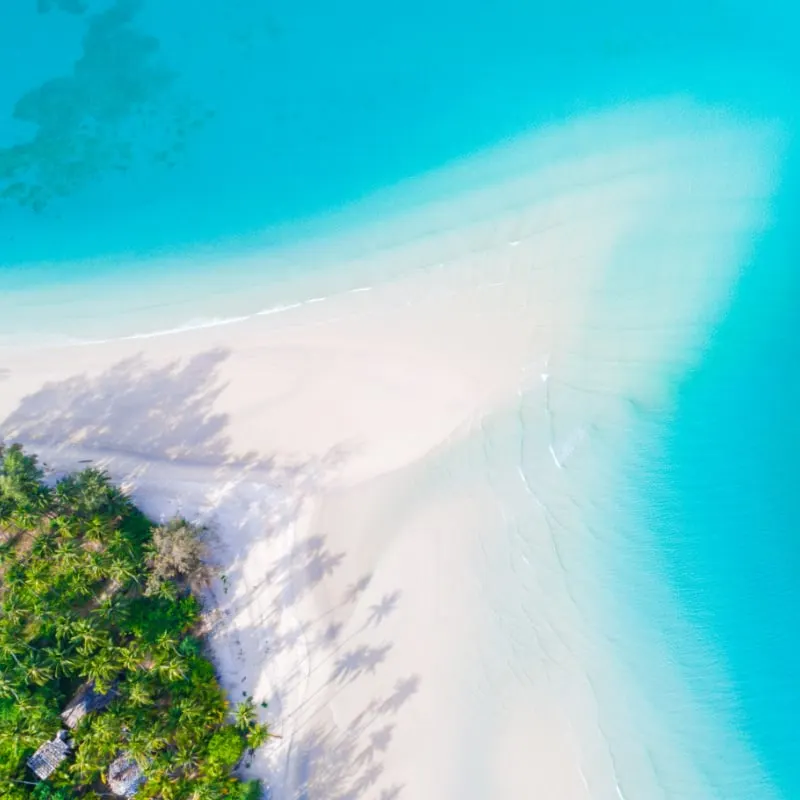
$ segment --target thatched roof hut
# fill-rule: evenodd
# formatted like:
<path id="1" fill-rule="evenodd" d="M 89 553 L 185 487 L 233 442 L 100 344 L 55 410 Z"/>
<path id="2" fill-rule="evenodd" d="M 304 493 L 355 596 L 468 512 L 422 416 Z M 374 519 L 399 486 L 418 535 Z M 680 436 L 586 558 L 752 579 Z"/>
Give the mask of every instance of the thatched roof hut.
<path id="1" fill-rule="evenodd" d="M 71 750 L 71 744 L 67 738 L 66 731 L 61 730 L 53 739 L 42 744 L 27 761 L 29 767 L 39 780 L 46 780 L 53 773 L 69 754 Z"/>
<path id="2" fill-rule="evenodd" d="M 145 777 L 136 761 L 124 752 L 110 764 L 108 771 L 108 786 L 113 793 L 121 797 L 129 798 L 134 796 L 136 792 L 145 782 Z"/>
<path id="3" fill-rule="evenodd" d="M 100 693 L 96 691 L 94 682 L 90 681 L 82 686 L 61 713 L 61 717 L 67 727 L 73 729 L 77 726 L 82 718 L 88 713 L 105 708 L 116 696 L 116 692 L 114 686 L 107 693 Z"/>

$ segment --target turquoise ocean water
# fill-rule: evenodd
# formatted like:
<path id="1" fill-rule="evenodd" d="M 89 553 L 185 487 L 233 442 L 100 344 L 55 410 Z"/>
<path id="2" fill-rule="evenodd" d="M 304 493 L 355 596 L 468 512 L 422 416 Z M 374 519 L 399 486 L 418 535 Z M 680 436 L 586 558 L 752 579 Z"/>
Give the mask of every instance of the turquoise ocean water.
<path id="1" fill-rule="evenodd" d="M 800 733 L 796 722 L 800 713 L 800 646 L 794 633 L 800 616 L 800 508 L 797 502 L 800 474 L 795 458 L 800 442 L 797 408 L 800 404 L 800 337 L 797 332 L 800 304 L 800 250 L 790 228 L 800 209 L 800 187 L 796 154 L 775 206 L 772 230 L 759 241 L 738 287 L 728 313 L 711 338 L 702 363 L 680 385 L 676 410 L 664 423 L 659 455 L 642 468 L 649 518 L 670 585 L 676 590 L 684 615 L 712 650 L 731 686 L 739 725 L 762 765 L 786 798 L 800 797 Z"/>
<path id="2" fill-rule="evenodd" d="M 678 401 L 669 418 L 657 420 L 658 441 L 639 473 L 642 503 L 666 575 L 686 618 L 712 646 L 733 685 L 741 730 L 785 798 L 800 798 L 800 648 L 796 634 L 800 615 L 800 513 L 797 506 L 800 387 L 800 270 L 796 220 L 800 211 L 800 151 L 797 144 L 800 59 L 795 53 L 800 14 L 790 2 L 677 1 L 652 8 L 625 0 L 544 4 L 513 0 L 491 3 L 410 0 L 401 4 L 194 0 L 19 0 L 0 9 L 0 337 L 34 329 L 40 314 L 54 332 L 76 328 L 58 298 L 87 287 L 111 295 L 121 280 L 136 281 L 146 304 L 158 305 L 156 258 L 291 240 L 299 221 L 324 215 L 386 186 L 427 172 L 531 129 L 596 110 L 677 94 L 731 109 L 748 119 L 778 118 L 788 134 L 788 151 L 767 231 L 754 245 L 725 319 L 716 327 L 701 362 L 677 388 Z M 205 292 L 203 308 L 230 311 L 243 287 L 227 285 L 210 262 L 192 258 L 175 265 L 177 291 Z M 119 333 L 108 319 L 103 334 Z"/>

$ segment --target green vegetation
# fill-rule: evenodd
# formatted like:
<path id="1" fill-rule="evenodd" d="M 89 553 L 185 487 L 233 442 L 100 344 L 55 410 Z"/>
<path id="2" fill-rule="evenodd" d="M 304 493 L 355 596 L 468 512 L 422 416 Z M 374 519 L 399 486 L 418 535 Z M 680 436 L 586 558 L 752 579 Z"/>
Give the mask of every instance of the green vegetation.
<path id="1" fill-rule="evenodd" d="M 200 608 L 192 589 L 212 576 L 204 560 L 206 532 L 180 519 L 155 528 L 102 471 L 87 469 L 47 486 L 36 460 L 16 445 L 0 450 L 0 800 L 63 800 L 109 796 L 108 767 L 121 754 L 135 760 L 145 778 L 135 797 L 168 800 L 256 800 L 260 794 L 258 784 L 242 782 L 231 773 L 246 753 L 262 745 L 270 734 L 257 720 L 252 699 L 230 708 L 198 635 Z M 104 705 L 85 714 L 68 733 L 73 749 L 46 781 L 37 781 L 26 760 L 65 726 L 60 713 L 88 681 L 97 695 L 108 695 Z"/>

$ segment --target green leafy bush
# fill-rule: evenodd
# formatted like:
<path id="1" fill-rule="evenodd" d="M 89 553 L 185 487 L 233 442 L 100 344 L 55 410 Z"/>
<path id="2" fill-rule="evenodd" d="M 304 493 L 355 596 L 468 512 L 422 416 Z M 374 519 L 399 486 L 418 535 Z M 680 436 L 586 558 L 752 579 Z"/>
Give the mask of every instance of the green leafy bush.
<path id="1" fill-rule="evenodd" d="M 241 760 L 245 749 L 245 743 L 241 735 L 235 728 L 225 727 L 214 733 L 209 741 L 208 750 L 208 758 L 211 763 L 220 766 L 232 768 Z"/>

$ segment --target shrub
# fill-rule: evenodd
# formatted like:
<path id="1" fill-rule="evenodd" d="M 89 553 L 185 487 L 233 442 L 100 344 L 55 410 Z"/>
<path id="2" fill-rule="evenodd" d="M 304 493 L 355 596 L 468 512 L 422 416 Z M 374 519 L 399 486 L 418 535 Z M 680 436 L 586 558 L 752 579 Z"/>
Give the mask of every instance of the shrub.
<path id="1" fill-rule="evenodd" d="M 241 735 L 234 728 L 226 727 L 216 732 L 210 739 L 208 747 L 208 757 L 209 763 L 230 769 L 234 767 L 242 758 L 245 748 L 245 743 Z"/>
<path id="2" fill-rule="evenodd" d="M 209 585 L 215 570 L 209 565 L 209 530 L 203 526 L 195 525 L 181 518 L 176 518 L 158 527 L 153 531 L 152 540 L 148 550 L 148 565 L 151 571 L 147 584 L 146 591 L 151 594 L 157 593 L 161 585 L 171 580 L 183 580 L 195 590 Z"/>

